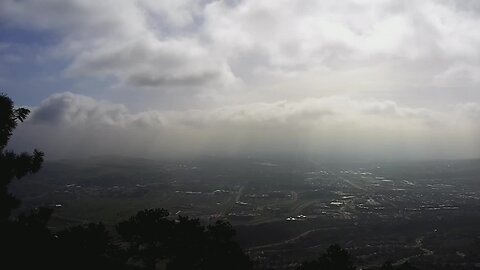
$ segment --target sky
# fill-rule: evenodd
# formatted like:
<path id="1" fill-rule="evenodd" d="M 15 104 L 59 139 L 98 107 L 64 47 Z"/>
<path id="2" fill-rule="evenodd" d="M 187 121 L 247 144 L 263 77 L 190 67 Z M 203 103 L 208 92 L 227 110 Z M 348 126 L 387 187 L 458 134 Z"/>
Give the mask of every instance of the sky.
<path id="1" fill-rule="evenodd" d="M 167 157 L 286 155 L 314 157 L 326 160 L 403 160 L 479 158 L 480 152 L 480 0 L 357 0 L 287 1 L 230 0 L 220 1 L 198 0 L 0 0 L 0 90 L 10 96 L 18 106 L 25 106 L 33 110 L 30 118 L 18 128 L 9 147 L 26 151 L 35 147 L 43 150 L 48 158 L 69 158 L 77 156 L 112 155 Z"/>

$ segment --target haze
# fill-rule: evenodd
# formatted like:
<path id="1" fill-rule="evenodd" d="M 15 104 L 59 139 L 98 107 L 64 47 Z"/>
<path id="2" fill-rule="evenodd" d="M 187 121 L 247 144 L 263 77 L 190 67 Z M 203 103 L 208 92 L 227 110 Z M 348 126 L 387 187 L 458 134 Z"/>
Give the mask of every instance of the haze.
<path id="1" fill-rule="evenodd" d="M 314 1 L 203 1 L 177 0 L 170 1 L 2 0 L 0 4 L 0 88 L 19 105 L 28 106 L 33 110 L 31 117 L 17 129 L 10 146 L 16 150 L 42 149 L 48 158 L 63 158 L 73 155 L 121 155 L 158 157 L 233 156 L 284 154 L 339 160 L 455 159 L 480 157 L 480 31 L 480 2 L 473 0 L 411 1 L 382 0 Z"/>

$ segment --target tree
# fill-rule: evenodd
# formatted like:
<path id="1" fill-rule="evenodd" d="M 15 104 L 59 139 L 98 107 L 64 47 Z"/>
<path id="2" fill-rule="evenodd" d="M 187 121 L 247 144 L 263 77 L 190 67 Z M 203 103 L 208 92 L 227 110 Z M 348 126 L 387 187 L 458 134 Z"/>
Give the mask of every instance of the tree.
<path id="1" fill-rule="evenodd" d="M 46 226 L 52 212 L 51 209 L 44 208 L 40 208 L 20 215 L 14 219 L 1 222 L 0 230 L 1 238 L 0 247 L 2 251 L 2 265 L 14 265 L 16 269 L 32 269 L 41 266 L 49 266 L 52 262 L 53 248 L 55 239 Z"/>
<path id="2" fill-rule="evenodd" d="M 234 231 L 229 223 L 221 221 L 207 227 L 201 225 L 199 220 L 181 216 L 176 219 L 168 219 L 169 213 L 164 209 L 150 209 L 139 212 L 129 219 L 117 225 L 117 231 L 129 245 L 128 250 L 132 258 L 138 261 L 148 269 L 154 269 L 158 263 L 163 262 L 167 270 L 180 270 L 187 269 L 206 270 L 227 269 L 242 270 L 251 268 L 251 262 L 238 245 L 233 239 Z"/>
<path id="3" fill-rule="evenodd" d="M 203 254 L 204 260 L 201 269 L 210 269 L 215 270 L 226 269 L 227 264 L 229 269 L 238 270 L 251 268 L 251 263 L 248 257 L 233 239 L 235 232 L 231 224 L 225 221 L 217 221 L 216 223 L 207 227 L 206 235 L 207 241 L 205 251 L 207 251 Z"/>
<path id="4" fill-rule="evenodd" d="M 415 267 L 408 261 L 405 262 L 396 268 L 396 269 L 401 270 L 417 270 L 419 269 Z"/>
<path id="5" fill-rule="evenodd" d="M 167 210 L 163 209 L 148 209 L 139 212 L 125 221 L 120 223 L 116 227 L 118 232 L 124 241 L 128 243 L 128 252 L 134 260 L 142 262 L 148 269 L 154 269 L 158 261 L 167 258 L 169 239 L 172 235 L 174 223 L 166 218 L 169 214 Z"/>
<path id="6" fill-rule="evenodd" d="M 90 223 L 90 224 L 71 227 L 58 233 L 56 239 L 56 243 L 57 267 L 65 269 L 126 269 L 123 253 L 119 246 L 113 243 L 112 239 L 105 226 L 101 223 Z"/>
<path id="7" fill-rule="evenodd" d="M 25 153 L 16 154 L 15 152 L 6 149 L 8 142 L 19 122 L 23 122 L 31 111 L 25 108 L 15 108 L 12 100 L 3 94 L 0 94 L 0 233 L 1 241 L 0 247 L 4 251 L 5 258 L 2 263 L 16 263 L 19 269 L 24 268 L 47 261 L 46 258 L 47 249 L 51 246 L 53 238 L 46 225 L 52 212 L 50 209 L 42 208 L 34 210 L 29 213 L 21 215 L 14 219 L 9 219 L 12 211 L 19 206 L 20 201 L 8 192 L 8 187 L 12 180 L 22 178 L 28 174 L 36 173 L 40 168 L 43 162 L 43 153 L 34 149 L 33 154 Z M 20 259 L 27 254 L 28 260 Z"/>
<path id="8" fill-rule="evenodd" d="M 350 254 L 346 250 L 341 248 L 339 245 L 335 244 L 336 245 L 332 245 L 320 256 L 316 260 L 304 262 L 297 270 L 354 270 L 355 268 L 352 260 Z"/>
<path id="9" fill-rule="evenodd" d="M 5 149 L 14 129 L 16 128 L 19 122 L 23 122 L 31 111 L 25 108 L 15 108 L 12 100 L 2 93 L 0 96 L 0 220 L 5 220 L 9 218 L 11 211 L 18 207 L 21 202 L 8 192 L 8 186 L 13 179 L 20 179 L 28 174 L 35 173 L 40 169 L 43 162 L 43 153 L 35 149 L 32 154 L 26 153 L 17 154 L 12 151 L 6 150 Z"/>
<path id="10" fill-rule="evenodd" d="M 387 260 L 389 261 L 387 261 L 381 266 L 380 270 L 393 270 L 395 269 L 391 261 Z"/>

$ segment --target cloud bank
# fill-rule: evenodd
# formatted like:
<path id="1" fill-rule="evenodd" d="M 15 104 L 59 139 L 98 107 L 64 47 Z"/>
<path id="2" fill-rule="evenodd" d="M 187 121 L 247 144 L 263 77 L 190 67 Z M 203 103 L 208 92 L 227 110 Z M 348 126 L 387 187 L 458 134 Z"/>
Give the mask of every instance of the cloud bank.
<path id="1" fill-rule="evenodd" d="M 14 137 L 13 145 L 26 148 L 39 147 L 45 151 L 49 157 L 59 157 L 116 154 L 155 157 L 186 157 L 212 155 L 250 156 L 279 153 L 300 155 L 333 160 L 353 160 L 455 158 L 477 157 L 480 152 L 480 129 L 477 124 L 480 117 L 480 107 L 477 103 L 459 104 L 446 113 L 420 108 L 403 107 L 389 100 L 356 100 L 346 97 L 337 96 L 319 99 L 307 99 L 297 102 L 279 101 L 271 103 L 256 103 L 222 107 L 209 110 L 159 111 L 155 110 L 133 113 L 124 106 L 66 92 L 51 96 L 34 109 L 31 118 L 21 126 Z"/>

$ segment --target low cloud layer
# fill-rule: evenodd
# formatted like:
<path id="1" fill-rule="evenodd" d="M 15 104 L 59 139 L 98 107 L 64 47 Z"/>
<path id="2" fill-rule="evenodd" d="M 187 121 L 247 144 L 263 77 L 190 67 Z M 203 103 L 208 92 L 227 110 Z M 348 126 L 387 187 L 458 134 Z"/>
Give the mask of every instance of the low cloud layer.
<path id="1" fill-rule="evenodd" d="M 43 101 L 41 105 L 33 110 L 32 116 L 16 132 L 13 145 L 19 147 L 38 147 L 46 151 L 47 156 L 54 158 L 62 157 L 115 154 L 155 157 L 189 157 L 202 155 L 222 155 L 251 156 L 277 153 L 302 155 L 335 160 L 422 159 L 427 158 L 459 158 L 478 157 L 480 129 L 477 124 L 480 117 L 480 105 L 473 103 L 455 105 L 447 114 L 422 108 L 403 107 L 389 100 L 358 100 L 337 96 L 319 99 L 308 99 L 296 102 L 281 101 L 270 103 L 256 103 L 224 107 L 208 110 L 130 112 L 125 106 L 96 100 L 92 98 L 67 92 L 54 95 Z"/>

